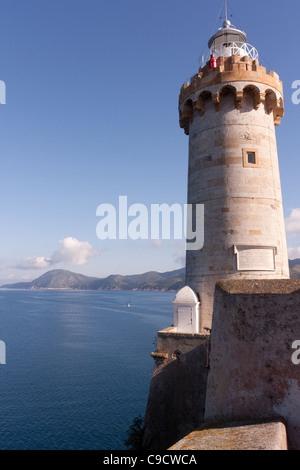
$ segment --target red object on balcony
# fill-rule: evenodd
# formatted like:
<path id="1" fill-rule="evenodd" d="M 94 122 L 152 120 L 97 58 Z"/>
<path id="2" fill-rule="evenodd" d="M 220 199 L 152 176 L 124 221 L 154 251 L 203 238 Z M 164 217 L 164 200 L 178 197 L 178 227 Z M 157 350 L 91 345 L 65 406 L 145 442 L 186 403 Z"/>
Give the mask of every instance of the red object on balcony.
<path id="1" fill-rule="evenodd" d="M 217 60 L 214 56 L 214 54 L 212 54 L 210 60 L 210 68 L 216 68 L 217 66 Z"/>

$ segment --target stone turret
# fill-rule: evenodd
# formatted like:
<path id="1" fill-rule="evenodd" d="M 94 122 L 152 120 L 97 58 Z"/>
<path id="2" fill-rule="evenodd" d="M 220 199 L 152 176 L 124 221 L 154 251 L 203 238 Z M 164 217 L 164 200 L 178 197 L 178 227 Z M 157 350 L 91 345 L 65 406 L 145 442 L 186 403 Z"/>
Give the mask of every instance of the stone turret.
<path id="1" fill-rule="evenodd" d="M 189 138 L 188 204 L 204 204 L 204 247 L 197 251 L 188 250 L 186 256 L 186 284 L 192 288 L 199 297 L 200 305 L 200 323 L 198 331 L 204 333 L 211 328 L 215 283 L 222 279 L 280 279 L 289 278 L 289 271 L 275 130 L 284 114 L 282 82 L 274 71 L 267 72 L 259 63 L 257 50 L 245 42 L 246 36 L 244 32 L 237 30 L 227 21 L 209 41 L 210 59 L 189 82 L 182 86 L 179 98 L 179 110 L 180 124 Z"/>

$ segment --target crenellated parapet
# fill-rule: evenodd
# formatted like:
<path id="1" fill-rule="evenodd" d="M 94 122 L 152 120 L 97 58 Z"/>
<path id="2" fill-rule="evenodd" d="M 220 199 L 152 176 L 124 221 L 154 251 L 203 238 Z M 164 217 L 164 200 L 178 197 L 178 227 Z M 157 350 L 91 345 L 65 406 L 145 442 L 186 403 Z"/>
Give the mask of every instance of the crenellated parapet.
<path id="1" fill-rule="evenodd" d="M 253 109 L 258 110 L 261 105 L 265 106 L 267 114 L 273 113 L 274 125 L 278 126 L 284 114 L 283 97 L 283 90 L 282 83 L 279 79 L 278 74 L 273 71 L 266 72 L 266 68 L 259 65 L 258 60 L 251 60 L 249 56 L 239 57 L 234 55 L 230 57 L 219 57 L 217 61 L 217 67 L 211 68 L 209 63 L 199 69 L 199 73 L 192 77 L 191 80 L 183 85 L 180 92 L 179 101 L 180 127 L 184 128 L 186 134 L 189 134 L 189 126 L 193 120 L 194 112 L 198 112 L 202 118 L 205 114 L 205 109 L 207 100 L 211 100 L 217 113 L 222 109 L 222 99 L 225 94 L 229 92 L 234 94 L 235 109 L 240 109 L 242 105 L 243 99 L 245 93 L 251 93 L 253 100 Z"/>

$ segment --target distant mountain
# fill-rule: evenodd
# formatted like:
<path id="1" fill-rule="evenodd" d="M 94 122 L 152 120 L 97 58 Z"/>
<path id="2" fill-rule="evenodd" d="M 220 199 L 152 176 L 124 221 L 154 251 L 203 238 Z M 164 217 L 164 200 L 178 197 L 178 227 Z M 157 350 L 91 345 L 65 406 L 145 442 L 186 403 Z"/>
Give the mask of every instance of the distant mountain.
<path id="1" fill-rule="evenodd" d="M 13 284 L 8 284 L 1 286 L 1 288 L 12 289 L 63 289 L 86 290 L 130 290 L 153 291 L 179 291 L 185 284 L 185 268 L 163 273 L 152 271 L 142 274 L 121 276 L 123 275 L 111 275 L 105 278 L 101 278 L 91 277 L 65 270 L 59 269 L 49 271 L 31 282 L 21 282 Z M 289 260 L 291 278 L 296 278 L 300 279 L 300 259 Z"/>
<path id="2" fill-rule="evenodd" d="M 290 277 L 293 278 L 300 279 L 300 259 L 295 259 L 293 260 L 289 260 L 290 272 Z"/>
<path id="3" fill-rule="evenodd" d="M 164 273 L 153 271 L 137 275 L 129 275 L 125 276 L 119 275 L 111 275 L 103 279 L 99 278 L 86 276 L 69 271 L 60 269 L 49 271 L 31 282 L 23 282 L 12 284 L 8 284 L 1 286 L 1 288 L 12 289 L 63 289 L 86 290 L 132 290 L 155 291 L 176 291 L 184 286 L 185 273 L 185 269 L 182 268 L 177 270 Z"/>

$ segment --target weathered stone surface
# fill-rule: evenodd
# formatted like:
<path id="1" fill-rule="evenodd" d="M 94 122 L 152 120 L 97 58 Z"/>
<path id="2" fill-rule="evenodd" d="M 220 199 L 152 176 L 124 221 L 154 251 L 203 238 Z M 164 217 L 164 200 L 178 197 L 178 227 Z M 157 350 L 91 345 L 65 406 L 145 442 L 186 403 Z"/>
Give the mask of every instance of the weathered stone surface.
<path id="1" fill-rule="evenodd" d="M 281 422 L 265 422 L 267 423 L 251 424 L 247 425 L 239 424 L 232 424 L 231 426 L 223 427 L 202 428 L 191 433 L 170 448 L 170 450 L 287 450 L 287 438 L 285 425 Z"/>
<path id="2" fill-rule="evenodd" d="M 143 447 L 149 450 L 164 450 L 203 423 L 204 416 L 205 396 L 208 368 L 207 338 L 201 334 L 177 333 L 175 328 L 168 328 L 158 332 L 157 345 L 157 351 L 154 355 L 156 361 L 150 388 L 145 417 L 145 429 Z"/>
<path id="3" fill-rule="evenodd" d="M 248 83 L 238 80 L 225 84 L 220 81 L 210 85 L 202 92 L 196 89 L 189 94 L 190 110 L 193 116 L 189 123 L 189 160 L 188 183 L 188 204 L 204 204 L 204 247 L 200 250 L 187 250 L 186 259 L 186 283 L 198 294 L 200 301 L 200 334 L 211 326 L 215 283 L 221 279 L 282 279 L 289 278 L 289 273 L 280 179 L 273 111 L 276 103 L 283 101 L 281 92 L 263 82 L 251 82 L 250 74 Z M 246 263 L 239 263 L 239 253 L 235 248 L 249 246 Z M 192 103 L 201 98 L 203 114 L 193 110 Z M 180 113 L 187 107 L 187 102 L 183 100 Z M 255 156 L 254 163 L 248 157 L 249 152 Z M 237 109 L 236 93 L 242 91 L 239 96 Z"/>
<path id="4" fill-rule="evenodd" d="M 198 92 L 211 86 L 231 82 L 240 82 L 247 81 L 264 84 L 267 90 L 270 86 L 282 94 L 282 83 L 279 79 L 278 74 L 273 71 L 266 73 L 266 68 L 259 65 L 258 60 L 253 61 L 245 67 L 242 67 L 248 59 L 248 57 L 242 57 L 233 56 L 229 57 L 218 57 L 218 68 L 212 69 L 207 65 L 200 67 L 198 74 L 192 77 L 190 82 L 186 82 L 182 87 L 180 92 L 179 101 L 180 106 L 193 92 Z M 236 104 L 239 105 L 240 94 L 238 94 Z M 216 96 L 218 92 L 218 87 L 215 92 Z"/>
<path id="5" fill-rule="evenodd" d="M 266 295 L 275 294 L 290 294 L 296 292 L 300 289 L 300 279 L 286 279 L 280 280 L 268 279 L 270 280 L 265 279 L 263 280 L 234 280 L 218 281 L 217 286 L 225 292 L 232 294 L 268 294 Z"/>
<path id="6" fill-rule="evenodd" d="M 205 422 L 210 423 L 216 421 L 231 422 L 237 420 L 275 418 L 283 419 L 286 424 L 289 444 L 290 448 L 300 450 L 300 365 L 295 364 L 292 358 L 294 352 L 293 343 L 300 339 L 300 280 L 223 280 L 216 285 L 211 341 L 210 366 L 207 387 L 205 409 Z"/>

